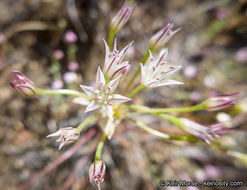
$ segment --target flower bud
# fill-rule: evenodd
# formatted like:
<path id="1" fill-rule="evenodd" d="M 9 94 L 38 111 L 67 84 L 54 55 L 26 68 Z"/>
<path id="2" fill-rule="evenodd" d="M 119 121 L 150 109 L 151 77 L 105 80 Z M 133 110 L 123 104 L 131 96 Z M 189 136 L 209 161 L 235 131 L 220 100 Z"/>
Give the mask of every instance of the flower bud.
<path id="1" fill-rule="evenodd" d="M 112 30 L 116 33 L 126 24 L 132 14 L 134 10 L 135 6 L 130 6 L 126 5 L 126 1 L 125 1 L 121 8 L 115 16 L 111 21 L 110 26 Z"/>
<path id="2" fill-rule="evenodd" d="M 210 144 L 210 140 L 212 140 L 215 138 L 217 138 L 226 133 L 228 130 L 223 123 L 220 123 L 212 125 L 206 126 L 207 125 L 202 125 L 200 124 L 185 118 L 183 118 L 180 120 L 181 124 L 181 128 L 192 135 L 200 139 L 201 139 L 207 143 Z"/>
<path id="3" fill-rule="evenodd" d="M 209 111 L 215 111 L 223 109 L 227 107 L 236 103 L 237 101 L 237 96 L 239 93 L 240 92 L 235 92 L 235 93 L 224 95 L 220 95 L 208 98 L 205 102 L 206 108 Z"/>
<path id="4" fill-rule="evenodd" d="M 57 131 L 47 136 L 49 139 L 49 137 L 60 136 L 57 140 L 56 142 L 60 142 L 59 149 L 60 150 L 64 145 L 72 143 L 78 139 L 80 135 L 80 133 L 75 129 L 77 128 L 68 127 L 66 128 L 61 128 Z"/>
<path id="5" fill-rule="evenodd" d="M 67 31 L 66 31 L 64 35 L 64 38 L 65 42 L 70 43 L 75 43 L 78 39 L 77 35 L 71 30 Z"/>
<path id="6" fill-rule="evenodd" d="M 56 50 L 55 50 L 53 54 L 54 58 L 56 58 L 58 60 L 62 59 L 64 56 L 64 54 L 62 50 L 58 49 Z"/>
<path id="7" fill-rule="evenodd" d="M 10 81 L 10 86 L 11 84 L 12 88 L 16 89 L 20 92 L 26 96 L 34 96 L 36 94 L 35 91 L 35 84 L 24 75 L 21 72 L 13 70 L 12 71 L 14 74 L 15 79 L 14 81 Z"/>
<path id="8" fill-rule="evenodd" d="M 163 48 L 164 44 L 168 42 L 181 28 L 179 28 L 173 31 L 172 29 L 174 25 L 172 22 L 169 22 L 168 24 L 164 26 L 164 27 L 151 37 L 151 38 L 149 42 L 149 48 L 153 50 L 158 50 L 162 48 Z"/>
<path id="9" fill-rule="evenodd" d="M 88 173 L 89 179 L 91 184 L 98 188 L 98 190 L 100 190 L 100 185 L 104 180 L 105 171 L 106 167 L 104 162 L 101 160 L 97 160 L 92 164 L 90 165 L 89 170 L 89 175 Z"/>

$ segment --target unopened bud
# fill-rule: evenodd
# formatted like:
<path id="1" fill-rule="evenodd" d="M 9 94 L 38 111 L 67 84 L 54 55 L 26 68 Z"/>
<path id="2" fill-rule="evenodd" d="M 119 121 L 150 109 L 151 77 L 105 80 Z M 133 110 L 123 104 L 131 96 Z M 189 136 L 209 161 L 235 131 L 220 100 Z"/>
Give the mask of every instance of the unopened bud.
<path id="1" fill-rule="evenodd" d="M 20 92 L 26 96 L 34 96 L 36 94 L 35 91 L 35 84 L 24 75 L 21 72 L 13 70 L 12 71 L 14 74 L 15 79 L 14 81 L 10 81 L 10 85 L 15 89 L 16 89 Z"/>
<path id="2" fill-rule="evenodd" d="M 181 28 L 179 28 L 173 31 L 172 29 L 174 25 L 172 22 L 169 22 L 168 24 L 164 26 L 164 27 L 151 37 L 151 38 L 149 42 L 149 48 L 153 50 L 158 50 L 162 48 L 163 48 L 164 44 L 168 42 Z"/>
<path id="3" fill-rule="evenodd" d="M 205 102 L 206 108 L 209 111 L 217 111 L 225 108 L 236 103 L 237 101 L 237 97 L 238 99 L 237 94 L 238 96 L 239 92 L 235 92 L 235 93 L 224 95 L 220 95 L 208 98 Z"/>
<path id="4" fill-rule="evenodd" d="M 118 12 L 113 18 L 111 21 L 110 26 L 112 30 L 116 33 L 126 24 L 132 14 L 134 10 L 135 6 L 130 6 L 126 5 L 126 3 L 125 1 L 121 8 Z"/>
<path id="5" fill-rule="evenodd" d="M 92 185 L 98 188 L 98 190 L 100 190 L 100 184 L 104 181 L 104 177 L 106 168 L 105 163 L 101 160 L 97 160 L 92 164 L 90 165 L 89 170 L 89 174 L 88 174 L 90 182 Z"/>

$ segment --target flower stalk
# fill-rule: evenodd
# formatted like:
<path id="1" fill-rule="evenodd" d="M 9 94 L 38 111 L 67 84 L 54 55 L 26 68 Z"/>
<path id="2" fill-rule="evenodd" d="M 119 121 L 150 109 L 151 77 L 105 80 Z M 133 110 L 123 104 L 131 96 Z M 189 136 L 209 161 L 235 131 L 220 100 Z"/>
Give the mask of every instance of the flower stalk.
<path id="1" fill-rule="evenodd" d="M 131 79 L 128 83 L 123 91 L 123 93 L 126 93 L 131 85 L 132 85 L 135 80 L 139 75 L 141 70 L 140 69 L 139 67 L 138 69 L 134 74 Z M 145 64 L 148 59 L 148 58 L 150 54 L 148 50 L 147 50 L 144 56 L 142 61 L 143 65 Z M 150 51 L 152 51 L 151 48 Z"/>
<path id="2" fill-rule="evenodd" d="M 189 141 L 194 142 L 197 140 L 194 137 L 190 136 L 185 136 L 181 137 L 171 136 L 167 134 L 156 130 L 151 128 L 146 125 L 142 123 L 141 122 L 129 117 L 126 117 L 126 119 L 132 122 L 137 126 L 147 132 L 153 135 L 166 140 L 170 140 L 185 141 Z"/>
<path id="3" fill-rule="evenodd" d="M 76 129 L 78 132 L 81 132 L 87 125 L 91 123 L 99 117 L 99 114 L 94 114 L 90 116 L 81 123 Z"/>
<path id="4" fill-rule="evenodd" d="M 179 113 L 187 112 L 191 112 L 203 110 L 205 109 L 205 102 L 202 102 L 202 103 L 192 106 L 188 107 L 174 108 L 151 108 L 144 106 L 134 105 L 130 105 L 129 107 L 140 113 L 148 113 L 155 114 L 164 113 L 181 112 Z"/>
<path id="5" fill-rule="evenodd" d="M 116 34 L 114 30 L 112 30 L 114 29 L 110 27 L 108 37 L 108 45 L 111 52 L 113 49 L 113 44 L 114 38 Z"/>
<path id="6" fill-rule="evenodd" d="M 100 160 L 101 160 L 101 156 L 104 144 L 106 140 L 107 136 L 107 134 L 103 133 L 103 134 L 99 143 L 96 150 L 95 157 L 95 161 Z"/>
<path id="7" fill-rule="evenodd" d="M 44 89 L 36 88 L 35 92 L 36 92 L 37 95 L 62 95 L 77 96 L 81 96 L 87 99 L 90 99 L 87 95 L 82 93 L 78 91 L 67 89 Z"/>
<path id="8" fill-rule="evenodd" d="M 130 98 L 136 94 L 137 93 L 144 88 L 145 88 L 145 85 L 141 84 L 137 86 L 133 91 L 129 93 L 128 98 Z"/>

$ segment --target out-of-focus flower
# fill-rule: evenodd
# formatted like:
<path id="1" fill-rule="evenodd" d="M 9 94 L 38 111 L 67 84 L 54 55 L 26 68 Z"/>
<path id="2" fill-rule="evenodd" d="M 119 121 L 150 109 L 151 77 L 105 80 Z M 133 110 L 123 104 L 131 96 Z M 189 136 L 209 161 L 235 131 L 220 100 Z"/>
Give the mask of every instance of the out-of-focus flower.
<path id="1" fill-rule="evenodd" d="M 91 184 L 94 186 L 95 186 L 100 190 L 100 185 L 104 180 L 105 172 L 106 168 L 105 164 L 103 160 L 96 160 L 95 162 L 90 165 L 89 170 L 88 176 Z"/>
<path id="2" fill-rule="evenodd" d="M 80 133 L 75 129 L 77 128 L 68 127 L 66 128 L 61 128 L 57 131 L 47 136 L 48 138 L 51 137 L 60 136 L 57 140 L 56 142 L 60 142 L 59 149 L 59 150 L 65 145 L 72 143 L 77 140 L 78 140 L 78 139 L 80 135 Z"/>
<path id="3" fill-rule="evenodd" d="M 111 21 L 110 26 L 111 30 L 112 28 L 115 33 L 116 33 L 126 24 L 132 14 L 134 10 L 135 6 L 128 6 L 125 1 L 122 6 L 118 12 L 113 18 Z"/>
<path id="4" fill-rule="evenodd" d="M 195 77 L 197 73 L 197 67 L 194 65 L 189 65 L 185 67 L 184 70 L 184 75 L 185 77 L 190 79 Z"/>
<path id="5" fill-rule="evenodd" d="M 182 82 L 174 81 L 176 80 L 171 80 L 166 77 L 168 77 L 172 74 L 177 71 L 182 67 L 180 66 L 172 66 L 167 63 L 168 49 L 162 49 L 160 52 L 159 56 L 155 59 L 154 58 L 152 55 L 151 51 L 149 51 L 150 53 L 149 58 L 146 64 L 145 65 L 141 64 L 140 63 L 141 69 L 141 83 L 148 87 L 157 87 L 166 85 L 183 84 Z"/>
<path id="6" fill-rule="evenodd" d="M 215 138 L 217 138 L 226 133 L 228 130 L 223 123 L 220 123 L 208 126 L 202 125 L 200 124 L 185 118 L 183 118 L 179 121 L 181 122 L 181 126 L 185 131 L 198 138 L 201 139 L 207 143 L 210 144 L 210 140 L 212 140 Z"/>
<path id="7" fill-rule="evenodd" d="M 4 33 L 0 32 L 0 44 L 1 44 L 5 41 L 5 37 Z"/>
<path id="8" fill-rule="evenodd" d="M 68 69 L 72 71 L 77 71 L 79 68 L 79 64 L 75 61 L 70 61 L 68 65 Z"/>
<path id="9" fill-rule="evenodd" d="M 15 80 L 14 81 L 10 81 L 10 85 L 15 89 L 16 89 L 23 94 L 27 96 L 34 96 L 36 94 L 35 91 L 35 84 L 24 75 L 21 72 L 14 70 L 11 71 L 14 73 Z"/>
<path id="10" fill-rule="evenodd" d="M 113 94 L 119 83 L 119 82 L 121 75 L 116 78 L 112 80 L 108 83 L 106 84 L 105 78 L 103 73 L 100 68 L 99 66 L 97 71 L 96 78 L 96 86 L 95 88 L 87 86 L 81 85 L 80 86 L 85 92 L 88 96 L 92 98 L 91 102 L 90 102 L 85 111 L 86 112 L 88 112 L 96 109 L 101 108 L 102 113 L 107 115 L 112 121 L 113 119 L 113 104 L 118 104 L 131 100 L 131 99 L 118 94 Z"/>
<path id="11" fill-rule="evenodd" d="M 75 43 L 78 39 L 77 35 L 71 30 L 69 30 L 65 32 L 64 36 L 64 40 L 68 43 Z"/>
<path id="12" fill-rule="evenodd" d="M 236 60 L 241 63 L 247 62 L 247 47 L 242 47 L 244 48 L 241 48 L 236 52 L 235 57 Z"/>
<path id="13" fill-rule="evenodd" d="M 53 56 L 58 60 L 62 59 L 64 56 L 64 54 L 62 50 L 58 49 L 59 50 L 55 50 Z"/>
<path id="14" fill-rule="evenodd" d="M 235 93 L 223 95 L 219 95 L 212 97 L 211 97 L 206 100 L 205 101 L 206 109 L 209 111 L 215 111 L 223 109 L 227 107 L 236 103 L 237 101 L 239 92 L 235 92 Z"/>
<path id="15" fill-rule="evenodd" d="M 71 83 L 77 80 L 77 74 L 74 72 L 67 72 L 63 74 L 63 78 L 66 83 Z"/>
<path id="16" fill-rule="evenodd" d="M 128 70 L 130 66 L 128 61 L 126 61 L 122 62 L 123 59 L 127 52 L 127 51 L 133 42 L 132 42 L 125 47 L 124 49 L 119 52 L 117 49 L 117 43 L 115 38 L 113 50 L 111 53 L 109 47 L 105 41 L 104 39 L 105 51 L 105 61 L 103 71 L 105 75 L 108 79 L 112 79 L 117 77 L 122 74 L 126 73 Z"/>
<path id="17" fill-rule="evenodd" d="M 200 92 L 196 91 L 193 91 L 190 95 L 190 100 L 194 101 L 195 102 L 199 102 L 201 100 L 201 96 Z"/>
<path id="18" fill-rule="evenodd" d="M 217 84 L 216 78 L 211 74 L 208 74 L 208 75 L 204 77 L 203 82 L 206 87 L 214 88 Z"/>
<path id="19" fill-rule="evenodd" d="M 57 79 L 53 81 L 52 80 L 51 88 L 54 89 L 59 89 L 63 88 L 64 84 L 62 83 L 64 82 L 58 79 Z"/>
<path id="20" fill-rule="evenodd" d="M 229 11 L 225 8 L 219 8 L 221 9 L 217 10 L 215 15 L 217 20 L 218 18 L 219 20 L 222 19 L 226 18 L 228 15 Z"/>
<path id="21" fill-rule="evenodd" d="M 206 174 L 208 179 L 215 179 L 219 178 L 221 174 L 222 174 L 220 169 L 216 166 L 210 165 L 206 165 L 205 170 Z"/>
<path id="22" fill-rule="evenodd" d="M 162 48 L 165 44 L 166 43 L 179 31 L 180 31 L 181 28 L 179 28 L 173 31 L 172 29 L 174 25 L 172 22 L 170 22 L 166 25 L 160 30 L 152 36 L 149 42 L 149 48 L 153 50 L 157 50 Z"/>

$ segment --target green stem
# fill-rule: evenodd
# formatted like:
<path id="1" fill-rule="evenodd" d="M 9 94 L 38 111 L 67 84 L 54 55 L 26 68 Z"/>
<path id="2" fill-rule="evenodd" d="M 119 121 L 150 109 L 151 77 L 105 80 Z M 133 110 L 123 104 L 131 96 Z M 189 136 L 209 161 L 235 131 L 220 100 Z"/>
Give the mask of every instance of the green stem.
<path id="1" fill-rule="evenodd" d="M 101 156 L 103 147 L 107 136 L 104 132 L 99 143 L 96 150 L 95 156 L 95 160 L 101 160 Z"/>
<path id="2" fill-rule="evenodd" d="M 139 127 L 149 133 L 161 138 L 168 140 L 172 140 L 185 141 L 189 141 L 193 142 L 197 140 L 192 136 L 177 137 L 168 135 L 169 134 L 163 133 L 161 132 L 151 128 L 144 124 L 139 121 L 137 121 L 129 117 L 126 117 L 126 119 L 134 123 Z"/>
<path id="3" fill-rule="evenodd" d="M 129 88 L 135 80 L 140 73 L 140 69 L 139 67 L 137 71 L 136 71 L 131 79 L 125 88 L 123 92 L 124 93 L 126 93 L 127 92 Z M 142 62 L 143 66 L 146 62 L 149 56 L 149 52 L 147 49 L 146 53 L 143 58 Z"/>
<path id="4" fill-rule="evenodd" d="M 88 96 L 78 91 L 66 89 L 56 89 L 58 90 L 50 89 L 45 89 L 35 88 L 35 93 L 38 95 L 64 95 L 77 96 L 81 96 L 87 99 L 91 99 Z"/>
<path id="5" fill-rule="evenodd" d="M 116 35 L 115 31 L 111 28 L 113 27 L 110 27 L 108 37 L 108 44 L 110 51 L 112 51 L 113 47 L 114 36 Z"/>
<path id="6" fill-rule="evenodd" d="M 95 114 L 90 116 L 82 122 L 76 129 L 78 132 L 81 132 L 88 124 L 93 122 L 94 120 L 98 118 L 99 115 L 97 114 Z"/>
<path id="7" fill-rule="evenodd" d="M 178 108 L 151 108 L 143 106 L 134 105 L 128 106 L 132 109 L 136 110 L 137 112 L 144 113 L 150 113 L 154 114 L 161 113 L 180 112 L 191 112 L 195 111 L 204 110 L 205 108 L 205 103 L 203 102 L 200 104 L 198 104 L 194 106 Z"/>
<path id="8" fill-rule="evenodd" d="M 157 114 L 157 115 L 166 120 L 167 120 L 181 128 L 182 128 L 182 125 L 180 121 L 180 118 L 179 118 L 165 114 Z"/>
<path id="9" fill-rule="evenodd" d="M 133 91 L 128 94 L 129 99 L 130 98 L 138 92 L 144 88 L 145 88 L 145 85 L 141 84 L 140 85 L 136 87 Z"/>

